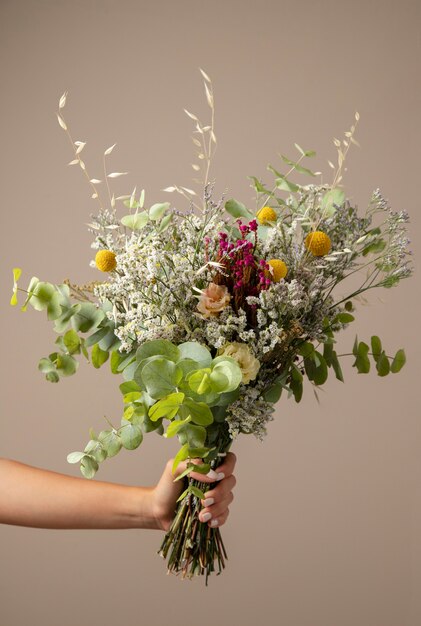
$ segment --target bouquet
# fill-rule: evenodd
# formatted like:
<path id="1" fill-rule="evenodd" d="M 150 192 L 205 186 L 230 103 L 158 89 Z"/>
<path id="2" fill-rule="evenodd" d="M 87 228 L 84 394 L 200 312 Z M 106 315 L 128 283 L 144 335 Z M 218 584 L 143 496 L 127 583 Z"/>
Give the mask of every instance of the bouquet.
<path id="1" fill-rule="evenodd" d="M 200 523 L 198 516 L 206 485 L 188 477 L 192 470 L 204 474 L 217 467 L 239 433 L 250 433 L 262 440 L 281 395 L 301 401 L 305 381 L 317 393 L 331 372 L 342 382 L 341 358 L 352 356 L 357 373 L 368 373 L 373 365 L 380 377 L 399 372 L 406 360 L 403 348 L 390 357 L 376 334 L 367 343 L 356 338 L 352 348 L 338 355 L 336 335 L 354 321 L 357 304 L 365 302 L 363 294 L 375 288 L 390 288 L 411 275 L 407 233 L 408 213 L 392 210 L 378 189 L 373 192 L 363 215 L 345 195 L 342 182 L 347 154 L 355 139 L 359 113 L 342 140 L 334 138 L 338 162 L 329 162 L 333 181 L 325 184 L 321 173 L 310 170 L 308 162 L 316 153 L 294 144 L 298 154 L 294 159 L 281 154 L 283 166 L 268 166 L 273 182 L 250 176 L 255 198 L 252 204 L 214 196 L 215 183 L 208 178 L 216 145 L 213 86 L 209 76 L 201 69 L 211 122 L 204 125 L 194 113 L 184 110 L 194 125 L 193 139 L 198 158 L 192 165 L 201 193 L 175 184 L 162 190 L 188 204 L 182 211 L 174 201 L 147 204 L 144 190 L 115 198 L 109 183 L 128 172 L 109 172 L 107 164 L 115 144 L 104 151 L 102 178 L 90 177 L 82 155 L 86 142 L 73 140 L 63 115 L 67 93 L 59 99 L 58 122 L 69 138 L 74 154 L 70 165 L 79 167 L 88 180 L 92 198 L 100 207 L 89 223 L 95 257 L 90 263 L 105 279 L 77 285 L 67 280 L 57 285 L 31 278 L 22 310 L 30 304 L 35 310 L 45 311 L 57 334 L 54 351 L 39 361 L 39 369 L 51 383 L 76 372 L 80 354 L 96 368 L 109 361 L 111 372 L 119 377 L 124 406 L 121 421 L 97 433 L 91 428 L 85 449 L 68 454 L 68 463 L 79 463 L 82 476 L 93 478 L 101 463 L 124 449 L 138 449 L 145 434 L 154 431 L 167 438 L 177 437 L 181 446 L 174 460 L 174 472 L 181 461 L 187 461 L 186 470 L 176 478 L 185 482 L 172 523 L 158 552 L 168 560 L 168 570 L 189 577 L 223 571 L 226 553 L 219 529 Z M 11 304 L 16 306 L 20 268 L 14 268 L 14 286 Z M 126 207 L 122 216 L 117 215 L 117 204 Z"/>

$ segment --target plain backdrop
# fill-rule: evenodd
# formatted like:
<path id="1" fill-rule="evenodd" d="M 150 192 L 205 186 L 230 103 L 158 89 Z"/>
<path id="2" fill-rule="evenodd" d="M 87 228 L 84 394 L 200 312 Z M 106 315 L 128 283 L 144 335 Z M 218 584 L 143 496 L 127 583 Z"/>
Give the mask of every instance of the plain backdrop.
<path id="1" fill-rule="evenodd" d="M 106 364 L 99 372 L 82 362 L 78 374 L 53 386 L 36 370 L 39 358 L 53 352 L 55 335 L 44 314 L 9 307 L 13 267 L 21 266 L 23 288 L 32 275 L 58 284 L 66 277 L 79 284 L 99 277 L 89 264 L 93 254 L 86 225 L 96 207 L 80 170 L 66 166 L 72 157 L 70 144 L 54 117 L 60 95 L 69 90 L 66 118 L 75 139 L 86 141 L 85 160 L 91 175 L 100 178 L 102 151 L 117 141 L 110 163 L 114 170 L 131 172 L 112 184 L 117 195 L 145 187 L 147 204 L 169 199 L 162 189 L 172 183 L 192 187 L 194 147 L 191 141 L 192 124 L 183 111 L 184 107 L 205 118 L 208 113 L 199 66 L 214 80 L 218 147 L 212 172 L 217 190 L 252 206 L 251 174 L 270 182 L 267 163 L 281 167 L 280 153 L 295 156 L 294 142 L 318 152 L 311 165 L 331 176 L 326 160 L 337 157 L 332 137 L 342 137 L 359 110 L 358 147 L 351 150 L 344 182 L 347 194 L 363 211 L 373 190 L 378 186 L 395 210 L 409 210 L 415 266 L 421 252 L 419 167 L 420 139 L 421 2 L 409 0 L 310 0 L 295 3 L 276 0 L 147 2 L 140 0 L 0 0 L 1 135 L 1 396 L 0 455 L 76 476 L 79 468 L 67 464 L 66 455 L 86 443 L 90 425 L 99 431 L 105 425 L 103 414 L 118 422 L 121 412 L 120 391 Z M 416 626 L 421 623 L 421 423 L 419 407 L 419 356 L 420 283 L 418 274 L 395 289 L 371 293 L 368 304 L 357 308 L 357 321 L 341 337 L 341 351 L 349 352 L 356 332 L 364 341 L 378 333 L 390 353 L 406 347 L 408 363 L 401 374 L 382 379 L 375 374 L 358 375 L 349 358 L 344 364 L 345 384 L 329 379 L 318 404 L 308 386 L 301 404 L 282 398 L 264 443 L 243 435 L 236 442 L 238 483 L 229 521 L 222 530 L 230 558 L 225 572 L 205 587 L 202 580 L 186 581 L 166 574 L 165 564 L 156 554 L 162 535 L 153 531 L 52 531 L 1 526 L 0 619 L 1 626 L 80 626 L 219 624 L 310 626 Z M 103 464 L 97 479 L 144 485 L 154 484 L 177 445 L 150 434 L 136 452 L 125 452 Z"/>

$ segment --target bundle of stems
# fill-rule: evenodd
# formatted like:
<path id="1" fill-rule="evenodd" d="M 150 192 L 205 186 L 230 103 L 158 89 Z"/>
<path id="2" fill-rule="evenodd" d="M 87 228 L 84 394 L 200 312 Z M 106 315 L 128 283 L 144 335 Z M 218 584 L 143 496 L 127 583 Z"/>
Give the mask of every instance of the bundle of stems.
<path id="1" fill-rule="evenodd" d="M 228 558 L 219 528 L 212 528 L 199 520 L 199 514 L 202 507 L 200 498 L 192 493 L 188 493 L 178 504 L 173 521 L 165 536 L 158 553 L 167 560 L 168 573 L 181 574 L 182 578 L 192 579 L 194 575 L 205 576 L 206 586 L 210 573 L 215 572 L 219 575 L 225 567 L 225 562 Z M 217 448 L 218 452 L 211 464 L 212 469 L 216 469 L 224 459 L 232 442 L 221 433 Z M 213 488 L 214 484 L 205 483 L 185 476 L 185 489 L 189 486 L 196 487 L 202 492 Z"/>

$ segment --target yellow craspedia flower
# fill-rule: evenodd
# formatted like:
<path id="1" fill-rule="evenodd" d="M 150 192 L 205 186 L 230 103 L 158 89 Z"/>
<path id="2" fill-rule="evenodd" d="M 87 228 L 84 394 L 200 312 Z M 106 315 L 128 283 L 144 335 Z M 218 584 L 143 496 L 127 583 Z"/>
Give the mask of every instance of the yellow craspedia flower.
<path id="1" fill-rule="evenodd" d="M 305 239 L 305 247 L 315 256 L 320 257 L 328 254 L 331 248 L 331 241 L 328 235 L 321 231 L 315 231 L 308 234 Z"/>
<path id="2" fill-rule="evenodd" d="M 117 264 L 116 261 L 116 256 L 114 252 L 110 250 L 102 249 L 97 252 L 95 258 L 95 262 L 96 266 L 100 271 L 105 272 L 109 272 L 115 269 Z"/>
<path id="3" fill-rule="evenodd" d="M 271 275 L 274 282 L 278 282 L 286 276 L 288 272 L 288 269 L 284 261 L 277 259 L 272 259 L 267 262 L 272 269 Z"/>
<path id="4" fill-rule="evenodd" d="M 261 224 L 265 224 L 268 222 L 272 222 L 276 221 L 277 217 L 277 214 L 274 209 L 268 206 L 264 206 L 259 210 L 257 214 L 257 218 L 260 223 Z"/>

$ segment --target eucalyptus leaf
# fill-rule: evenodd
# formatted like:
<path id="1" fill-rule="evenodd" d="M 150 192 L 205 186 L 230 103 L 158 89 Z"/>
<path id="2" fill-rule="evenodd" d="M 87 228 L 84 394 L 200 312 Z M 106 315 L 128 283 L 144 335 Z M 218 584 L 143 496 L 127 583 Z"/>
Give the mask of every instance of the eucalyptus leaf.
<path id="1" fill-rule="evenodd" d="M 368 357 L 369 347 L 365 342 L 359 342 L 357 349 L 357 353 L 355 363 L 354 361 L 353 367 L 357 367 L 358 373 L 368 373 L 370 370 L 370 361 Z"/>
<path id="2" fill-rule="evenodd" d="M 380 338 L 377 336 L 372 336 L 371 339 L 371 346 L 373 357 L 376 362 L 377 363 L 382 352 L 382 344 Z"/>
<path id="3" fill-rule="evenodd" d="M 151 420 L 155 421 L 160 418 L 165 418 L 169 420 L 173 419 L 177 413 L 185 397 L 185 394 L 181 392 L 175 392 L 177 393 L 172 393 L 164 397 L 154 404 L 150 408 L 148 413 Z"/>
<path id="4" fill-rule="evenodd" d="M 169 394 L 175 391 L 177 386 L 181 380 L 182 374 L 181 370 L 176 366 L 174 362 L 162 357 L 159 357 L 151 361 L 147 361 L 141 370 L 141 380 L 145 386 L 148 394 L 155 399 L 160 399 Z"/>
<path id="5" fill-rule="evenodd" d="M 55 363 L 57 371 L 60 375 L 66 376 L 70 376 L 74 374 L 78 368 L 79 364 L 77 360 L 70 355 L 62 354 L 58 354 Z"/>
<path id="6" fill-rule="evenodd" d="M 296 193 L 300 188 L 300 186 L 290 181 L 284 176 L 276 179 L 276 185 L 278 189 L 286 191 L 293 193 Z"/>
<path id="7" fill-rule="evenodd" d="M 136 356 L 136 360 L 139 362 L 151 356 L 162 356 L 172 361 L 177 362 L 180 358 L 180 352 L 177 346 L 168 340 L 164 339 L 159 339 L 146 342 L 137 349 Z"/>
<path id="8" fill-rule="evenodd" d="M 253 214 L 247 209 L 245 205 L 235 199 L 231 199 L 225 202 L 225 210 L 231 215 L 235 218 L 241 218 L 241 217 L 245 218 L 249 221 L 253 219 Z"/>
<path id="9" fill-rule="evenodd" d="M 80 470 L 82 474 L 85 478 L 92 479 L 95 475 L 98 470 L 99 466 L 97 462 L 94 458 L 90 456 L 85 454 L 82 459 L 80 466 Z"/>
<path id="10" fill-rule="evenodd" d="M 392 373 L 398 373 L 406 363 L 406 357 L 405 352 L 403 349 L 399 349 L 396 353 L 396 354 L 392 362 L 391 367 L 390 369 Z"/>
<path id="11" fill-rule="evenodd" d="M 85 333 L 97 327 L 105 317 L 105 312 L 100 308 L 98 308 L 92 303 L 85 302 L 80 304 L 79 310 L 72 316 L 71 321 L 73 329 L 80 332 Z"/>
<path id="12" fill-rule="evenodd" d="M 322 199 L 321 206 L 322 211 L 324 216 L 330 217 L 334 214 L 336 210 L 334 205 L 338 206 L 342 206 L 345 201 L 345 194 L 343 190 L 338 188 L 333 188 L 326 192 Z"/>
<path id="13" fill-rule="evenodd" d="M 125 216 L 121 219 L 121 223 L 125 226 L 133 230 L 140 230 L 145 227 L 149 220 L 149 216 L 147 212 L 143 210 L 143 212 L 131 214 Z"/>
<path id="14" fill-rule="evenodd" d="M 336 351 L 332 351 L 331 361 L 332 367 L 335 373 L 336 377 L 339 381 L 344 382 L 344 379 L 343 374 L 339 360 Z"/>
<path id="15" fill-rule="evenodd" d="M 122 394 L 125 395 L 131 392 L 141 391 L 139 386 L 134 380 L 130 380 L 119 385 L 119 388 Z"/>
<path id="16" fill-rule="evenodd" d="M 227 377 L 228 381 L 228 386 L 222 391 L 227 392 L 235 390 L 240 384 L 242 380 L 242 372 L 240 367 L 237 361 L 231 357 L 225 356 L 219 356 L 214 359 L 212 365 L 212 372 L 219 371 Z"/>
<path id="17" fill-rule="evenodd" d="M 179 359 L 191 359 L 197 363 L 197 367 L 204 368 L 209 367 L 212 361 L 212 357 L 210 352 L 207 347 L 195 341 L 190 342 L 184 342 L 178 346 L 179 354 Z"/>
<path id="18" fill-rule="evenodd" d="M 183 409 L 189 412 L 192 422 L 199 425 L 203 426 L 207 426 L 213 422 L 213 416 L 212 412 L 207 403 L 201 402 L 197 402 L 190 398 L 185 398 L 183 405 Z"/>
<path id="19" fill-rule="evenodd" d="M 132 450 L 137 448 L 142 442 L 143 438 L 143 434 L 140 426 L 134 424 L 128 423 L 124 423 L 117 432 L 121 440 L 123 447 L 128 450 Z"/>
<path id="20" fill-rule="evenodd" d="M 100 348 L 99 344 L 95 344 L 92 349 L 91 356 L 92 365 L 97 369 L 101 367 L 109 358 L 109 352 L 105 351 Z"/>
<path id="21" fill-rule="evenodd" d="M 202 368 L 204 369 L 197 370 L 190 373 L 187 377 L 188 384 L 191 390 L 195 392 L 196 394 L 201 395 L 205 394 L 211 390 L 210 376 L 211 370 L 210 368 Z"/>
<path id="22" fill-rule="evenodd" d="M 73 452 L 67 455 L 67 462 L 70 464 L 74 464 L 79 463 L 84 456 L 85 456 L 85 452 L 80 452 L 76 451 L 78 452 Z"/>
<path id="23" fill-rule="evenodd" d="M 263 392 L 263 397 L 266 402 L 276 403 L 280 399 L 282 392 L 283 388 L 281 384 L 277 383 L 272 385 Z"/>
<path id="24" fill-rule="evenodd" d="M 81 339 L 74 329 L 70 329 L 63 335 L 63 342 L 69 353 L 69 354 L 80 353 Z"/>
<path id="25" fill-rule="evenodd" d="M 376 368 L 379 376 L 383 377 L 384 376 L 388 375 L 390 371 L 390 365 L 389 360 L 384 351 L 382 351 L 376 362 Z"/>
<path id="26" fill-rule="evenodd" d="M 154 221 L 156 221 L 160 220 L 163 216 L 165 212 L 170 206 L 170 202 L 166 202 L 162 203 L 157 203 L 152 205 L 149 210 L 149 218 Z"/>
<path id="27" fill-rule="evenodd" d="M 164 436 L 167 438 L 171 438 L 175 436 L 182 427 L 191 421 L 191 419 L 190 415 L 185 418 L 186 419 L 180 420 L 176 420 L 178 419 L 173 420 L 168 426 Z"/>

